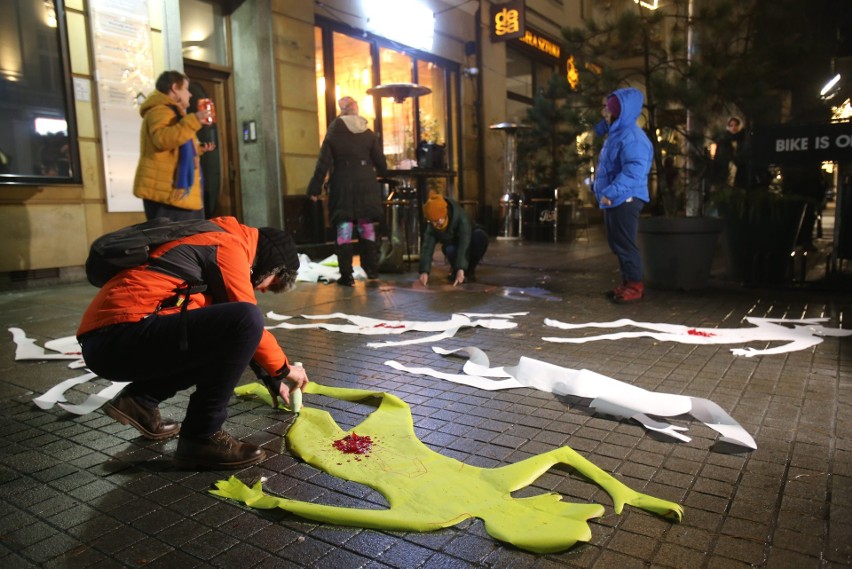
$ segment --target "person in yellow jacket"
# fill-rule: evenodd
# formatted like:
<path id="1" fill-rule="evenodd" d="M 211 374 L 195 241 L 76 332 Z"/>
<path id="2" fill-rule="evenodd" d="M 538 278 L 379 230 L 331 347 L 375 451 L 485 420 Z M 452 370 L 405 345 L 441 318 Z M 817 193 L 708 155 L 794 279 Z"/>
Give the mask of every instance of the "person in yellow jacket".
<path id="1" fill-rule="evenodd" d="M 157 79 L 154 90 L 140 106 L 140 114 L 143 119 L 140 135 L 140 157 L 135 176 L 133 194 L 143 200 L 146 219 L 165 217 L 175 221 L 204 218 L 201 172 L 199 165 L 199 155 L 215 149 L 215 143 L 199 144 L 195 134 L 204 124 L 212 120 L 212 111 L 208 109 L 186 114 L 190 103 L 189 79 L 180 71 L 165 71 Z"/>

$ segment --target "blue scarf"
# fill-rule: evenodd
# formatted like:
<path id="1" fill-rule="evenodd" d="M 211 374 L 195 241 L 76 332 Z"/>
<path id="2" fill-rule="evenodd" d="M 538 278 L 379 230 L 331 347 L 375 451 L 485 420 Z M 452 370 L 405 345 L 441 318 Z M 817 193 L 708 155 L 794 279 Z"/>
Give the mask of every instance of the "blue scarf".
<path id="1" fill-rule="evenodd" d="M 184 196 L 188 195 L 193 185 L 195 177 L 195 161 L 196 151 L 193 139 L 188 139 L 179 149 L 179 155 L 177 168 L 175 174 L 175 179 L 174 186 L 175 188 L 184 190 Z M 178 110 L 174 107 L 171 107 L 179 118 L 180 116 Z"/>

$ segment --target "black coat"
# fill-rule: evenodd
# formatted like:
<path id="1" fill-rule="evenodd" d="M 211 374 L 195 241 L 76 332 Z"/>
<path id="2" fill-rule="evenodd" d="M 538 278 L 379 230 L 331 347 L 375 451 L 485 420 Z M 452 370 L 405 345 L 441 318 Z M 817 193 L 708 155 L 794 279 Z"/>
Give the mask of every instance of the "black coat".
<path id="1" fill-rule="evenodd" d="M 326 174 L 330 171 L 329 186 L 329 213 L 333 224 L 360 219 L 379 220 L 383 212 L 381 190 L 376 176 L 387 176 L 387 166 L 380 142 L 373 132 L 366 128 L 366 121 L 360 117 L 351 115 L 346 117 L 338 117 L 330 124 L 321 148 L 313 176 L 307 190 L 308 195 L 320 195 Z M 356 132 L 349 127 L 347 122 L 354 125 Z"/>

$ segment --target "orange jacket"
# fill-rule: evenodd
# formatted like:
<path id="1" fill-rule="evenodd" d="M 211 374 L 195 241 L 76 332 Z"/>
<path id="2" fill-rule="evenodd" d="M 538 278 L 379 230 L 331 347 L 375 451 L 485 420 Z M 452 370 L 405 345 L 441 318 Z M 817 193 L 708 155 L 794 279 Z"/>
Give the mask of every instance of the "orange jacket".
<path id="1" fill-rule="evenodd" d="M 140 133 L 140 156 L 134 180 L 133 194 L 137 197 L 189 210 L 198 210 L 203 207 L 200 175 L 199 150 L 196 133 L 202 126 L 195 113 L 185 114 L 181 112 L 180 118 L 175 112 L 176 107 L 167 95 L 155 90 L 141 105 L 140 110 L 143 121 Z M 179 149 L 187 140 L 192 140 L 196 150 L 195 163 L 195 174 L 193 184 L 188 194 L 181 189 L 174 188 L 175 174 L 178 165 Z"/>
<path id="2" fill-rule="evenodd" d="M 149 263 L 121 271 L 101 288 L 85 312 L 76 336 L 110 325 L 137 322 L 156 312 L 162 301 L 176 297 L 176 292 L 188 281 L 168 273 L 173 270 L 183 275 L 191 275 L 193 280 L 204 282 L 208 286 L 205 292 L 191 295 L 188 310 L 219 303 L 241 301 L 257 304 L 251 280 L 251 268 L 256 254 L 258 230 L 241 224 L 233 217 L 219 217 L 211 220 L 226 231 L 201 233 L 170 242 L 155 250 Z M 290 365 L 275 337 L 265 329 L 253 359 L 273 376 L 285 365 Z M 180 311 L 179 305 L 159 310 L 160 315 L 174 314 Z"/>

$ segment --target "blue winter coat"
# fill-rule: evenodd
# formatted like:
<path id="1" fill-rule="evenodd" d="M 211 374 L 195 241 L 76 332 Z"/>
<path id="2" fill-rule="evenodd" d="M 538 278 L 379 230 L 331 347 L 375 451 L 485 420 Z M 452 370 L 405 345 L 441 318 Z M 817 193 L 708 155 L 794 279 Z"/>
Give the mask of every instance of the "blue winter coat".
<path id="1" fill-rule="evenodd" d="M 621 106 L 621 113 L 608 128 L 608 135 L 601 152 L 595 177 L 594 192 L 599 204 L 602 197 L 607 197 L 613 204 L 600 208 L 617 207 L 630 198 L 638 199 L 647 203 L 649 199 L 648 184 L 648 176 L 653 160 L 653 150 L 652 145 L 646 134 L 636 123 L 643 106 L 643 94 L 635 88 L 617 89 L 612 95 L 618 98 Z M 603 132 L 607 132 L 605 121 Z M 601 134 L 596 127 L 596 134 Z"/>

